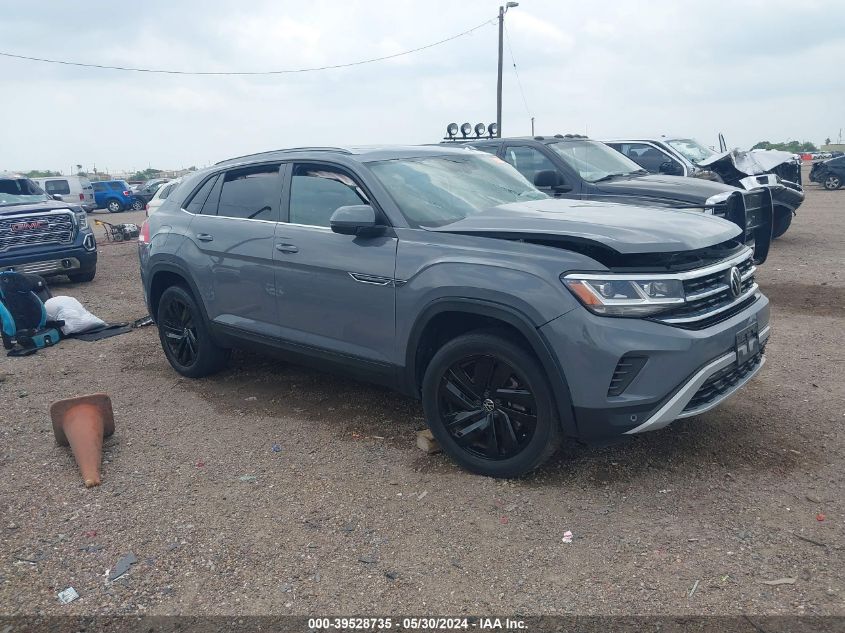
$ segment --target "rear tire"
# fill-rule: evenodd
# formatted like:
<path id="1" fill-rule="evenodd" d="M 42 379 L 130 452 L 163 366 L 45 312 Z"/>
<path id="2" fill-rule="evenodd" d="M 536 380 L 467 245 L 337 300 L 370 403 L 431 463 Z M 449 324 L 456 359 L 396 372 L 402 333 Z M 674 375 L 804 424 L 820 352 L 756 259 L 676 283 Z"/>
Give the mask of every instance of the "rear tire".
<path id="1" fill-rule="evenodd" d="M 793 214 L 791 210 L 782 208 L 775 209 L 775 216 L 773 226 L 772 238 L 776 239 L 782 236 L 789 228 L 793 218 Z"/>
<path id="2" fill-rule="evenodd" d="M 446 453 L 467 470 L 490 477 L 520 477 L 532 471 L 548 460 L 560 446 L 562 435 L 551 389 L 544 371 L 536 358 L 496 331 L 484 331 L 463 335 L 446 343 L 436 353 L 426 369 L 422 387 L 422 400 L 427 422 L 432 433 Z"/>
<path id="3" fill-rule="evenodd" d="M 191 293 L 181 286 L 170 286 L 163 293 L 159 301 L 157 319 L 160 341 L 164 352 L 172 367 L 183 376 L 196 378 L 216 373 L 225 367 L 229 358 L 229 351 L 216 345 L 211 336 L 200 308 Z"/>
<path id="4" fill-rule="evenodd" d="M 107 202 L 106 209 L 111 213 L 116 213 L 120 212 L 124 210 L 124 208 L 122 204 L 119 200 L 115 199 L 111 199 Z"/>
<path id="5" fill-rule="evenodd" d="M 131 206 L 133 210 L 137 211 L 144 210 L 145 206 L 146 206 L 144 202 L 139 199 L 134 199 Z"/>
<path id="6" fill-rule="evenodd" d="M 76 283 L 91 282 L 95 278 L 96 272 L 96 267 L 89 271 L 82 273 L 69 274 L 68 277 L 72 283 Z"/>

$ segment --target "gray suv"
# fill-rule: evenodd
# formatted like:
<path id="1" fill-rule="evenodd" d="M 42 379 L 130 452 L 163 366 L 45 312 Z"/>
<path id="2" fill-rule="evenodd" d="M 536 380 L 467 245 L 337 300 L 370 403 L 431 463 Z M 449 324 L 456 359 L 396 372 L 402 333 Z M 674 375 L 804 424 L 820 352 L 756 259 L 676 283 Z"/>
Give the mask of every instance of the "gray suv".
<path id="1" fill-rule="evenodd" d="M 139 250 L 145 297 L 169 362 L 182 376 L 199 377 L 223 369 L 232 347 L 250 347 L 380 383 L 421 399 L 429 427 L 445 451 L 466 468 L 488 476 L 509 477 L 525 474 L 549 459 L 564 437 L 597 441 L 662 428 L 674 420 L 703 413 L 733 394 L 761 369 L 769 330 L 769 301 L 758 291 L 752 254 L 735 223 L 700 213 L 551 198 L 496 156 L 469 149 L 438 147 L 363 148 L 306 148 L 275 151 L 228 160 L 188 177 L 142 228 Z"/>

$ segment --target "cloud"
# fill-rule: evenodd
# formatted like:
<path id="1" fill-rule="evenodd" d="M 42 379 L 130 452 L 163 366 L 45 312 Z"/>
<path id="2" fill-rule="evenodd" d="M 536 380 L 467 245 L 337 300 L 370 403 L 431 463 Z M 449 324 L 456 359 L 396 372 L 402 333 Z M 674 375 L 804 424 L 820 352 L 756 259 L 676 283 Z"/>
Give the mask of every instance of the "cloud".
<path id="1" fill-rule="evenodd" d="M 837 0 L 710 0 L 706 3 L 649 2 L 565 3 L 555 0 L 524 0 L 506 16 L 510 46 L 505 48 L 503 129 L 506 134 L 529 134 L 531 114 L 536 117 L 537 133 L 587 132 L 596 137 L 669 132 L 699 137 L 708 144 L 723 130 L 732 145 L 748 146 L 761 139 L 805 138 L 819 142 L 843 126 L 840 104 L 845 100 L 845 77 L 829 70 L 845 55 L 845 34 L 833 18 L 842 11 Z M 4 136 L 0 149 L 0 169 L 62 168 L 78 162 L 116 170 L 136 167 L 198 165 L 261 149 L 312 144 L 437 142 L 449 121 L 492 121 L 495 117 L 497 28 L 492 24 L 447 44 L 389 61 L 321 72 L 255 77 L 167 76 L 54 66 L 2 58 Z M 451 1 L 371 0 L 288 2 L 253 0 L 249 3 L 150 0 L 141 11 L 127 12 L 120 3 L 94 0 L 85 12 L 72 4 L 55 0 L 8 7 L 0 24 L 0 49 L 32 55 L 97 63 L 191 70 L 257 70 L 301 68 L 356 61 L 425 45 L 496 17 L 499 2 L 487 0 Z M 530 115 L 517 86 L 510 50 L 515 58 Z M 102 129 L 118 136 L 122 142 L 103 142 Z"/>

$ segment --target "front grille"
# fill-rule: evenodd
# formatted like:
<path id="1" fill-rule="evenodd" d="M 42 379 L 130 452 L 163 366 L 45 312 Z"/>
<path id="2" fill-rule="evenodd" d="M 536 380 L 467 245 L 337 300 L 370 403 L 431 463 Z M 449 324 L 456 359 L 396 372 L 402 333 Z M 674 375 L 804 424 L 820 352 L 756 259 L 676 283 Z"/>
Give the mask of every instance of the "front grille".
<path id="1" fill-rule="evenodd" d="M 734 364 L 715 373 L 702 385 L 684 409 L 684 412 L 694 411 L 701 408 L 718 399 L 760 366 L 765 347 L 761 347 L 760 351 L 741 365 Z"/>
<path id="2" fill-rule="evenodd" d="M 655 319 L 669 324 L 692 329 L 700 329 L 712 325 L 728 318 L 745 308 L 756 299 L 755 267 L 752 260 L 752 254 L 749 250 L 741 261 L 732 265 L 730 261 L 718 269 L 699 276 L 691 275 L 683 280 L 686 302 L 680 306 L 659 314 Z M 741 289 L 739 295 L 735 296 L 730 289 L 730 276 L 733 265 L 739 270 L 741 277 Z"/>
<path id="3" fill-rule="evenodd" d="M 18 247 L 57 244 L 69 244 L 73 242 L 75 228 L 72 213 L 60 212 L 58 213 L 48 213 L 9 217 L 0 217 L 0 253 Z"/>

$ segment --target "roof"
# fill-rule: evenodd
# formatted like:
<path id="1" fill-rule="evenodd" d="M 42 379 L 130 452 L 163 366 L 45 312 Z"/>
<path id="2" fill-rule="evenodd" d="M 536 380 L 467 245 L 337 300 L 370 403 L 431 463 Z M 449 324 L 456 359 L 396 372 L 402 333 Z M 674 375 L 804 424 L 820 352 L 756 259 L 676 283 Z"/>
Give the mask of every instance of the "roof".
<path id="1" fill-rule="evenodd" d="M 217 165 L 223 165 L 260 160 L 284 160 L 292 156 L 321 154 L 332 155 L 340 155 L 350 159 L 365 162 L 403 158 L 423 157 L 429 155 L 440 155 L 454 151 L 460 151 L 457 147 L 453 150 L 445 148 L 441 145 L 430 146 L 396 145 L 378 146 L 317 147 L 299 147 L 274 150 L 235 157 L 218 162 Z"/>
<path id="2" fill-rule="evenodd" d="M 453 144 L 459 145 L 470 144 L 492 143 L 504 141 L 531 141 L 545 143 L 567 141 L 571 141 L 592 140 L 585 135 L 575 134 L 554 134 L 556 135 L 543 136 L 539 135 L 531 136 L 503 137 L 487 137 L 475 138 L 469 137 L 465 138 L 461 137 L 457 137 L 453 139 L 444 139 L 440 146 Z"/>

